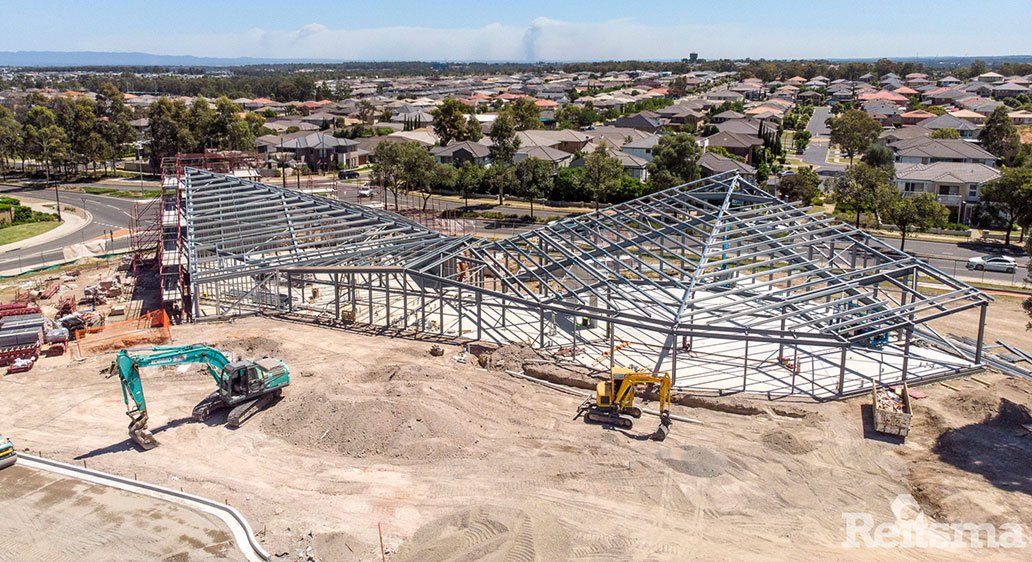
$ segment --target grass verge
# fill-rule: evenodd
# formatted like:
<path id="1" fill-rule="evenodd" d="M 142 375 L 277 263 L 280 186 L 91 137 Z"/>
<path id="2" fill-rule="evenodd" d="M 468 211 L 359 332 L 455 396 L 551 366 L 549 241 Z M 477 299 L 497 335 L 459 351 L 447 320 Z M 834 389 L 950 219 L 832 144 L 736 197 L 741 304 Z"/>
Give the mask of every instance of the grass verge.
<path id="1" fill-rule="evenodd" d="M 60 225 L 61 223 L 57 221 L 46 221 L 42 222 L 28 223 L 0 228 L 0 245 L 4 245 L 26 239 L 47 232 Z"/>

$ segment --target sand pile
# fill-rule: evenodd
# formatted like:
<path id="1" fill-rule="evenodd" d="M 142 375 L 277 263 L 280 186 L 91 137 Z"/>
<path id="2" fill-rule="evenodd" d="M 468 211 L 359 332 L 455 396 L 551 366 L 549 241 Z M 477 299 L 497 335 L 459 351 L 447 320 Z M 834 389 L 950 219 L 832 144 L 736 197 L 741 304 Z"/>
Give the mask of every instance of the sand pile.
<path id="1" fill-rule="evenodd" d="M 563 560 L 568 558 L 571 546 L 568 535 L 553 517 L 539 512 L 532 515 L 519 509 L 490 506 L 474 506 L 445 517 L 432 521 L 421 528 L 408 540 L 402 544 L 399 550 L 391 559 L 400 562 L 429 560 L 531 562 L 538 560 Z"/>
<path id="2" fill-rule="evenodd" d="M 409 460 L 440 459 L 462 456 L 476 439 L 467 429 L 459 413 L 451 408 L 420 401 L 414 398 L 395 397 L 390 400 L 355 400 L 330 396 L 322 391 L 289 392 L 281 402 L 264 414 L 263 429 L 296 445 L 357 457 L 381 457 Z"/>
<path id="3" fill-rule="evenodd" d="M 774 429 L 764 433 L 762 439 L 764 446 L 770 449 L 781 452 L 795 455 L 802 454 L 812 451 L 818 447 L 819 443 L 815 441 L 804 439 L 794 434 L 782 429 Z"/>
<path id="4" fill-rule="evenodd" d="M 711 478 L 719 476 L 727 472 L 731 466 L 725 454 L 700 446 L 686 445 L 680 448 L 664 448 L 659 451 L 657 458 L 678 472 L 704 478 Z"/>

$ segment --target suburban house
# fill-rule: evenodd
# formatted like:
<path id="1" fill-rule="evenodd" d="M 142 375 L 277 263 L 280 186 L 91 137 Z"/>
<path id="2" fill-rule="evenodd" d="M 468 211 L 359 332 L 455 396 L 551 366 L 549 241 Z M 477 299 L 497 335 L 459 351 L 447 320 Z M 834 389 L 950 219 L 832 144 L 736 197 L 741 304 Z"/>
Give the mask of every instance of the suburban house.
<path id="1" fill-rule="evenodd" d="M 993 87 L 992 96 L 995 99 L 1003 99 L 1023 94 L 1027 94 L 1031 91 L 1027 87 L 1011 82 L 1007 82 Z"/>
<path id="2" fill-rule="evenodd" d="M 517 132 L 521 147 L 544 147 L 555 148 L 567 153 L 572 154 L 584 148 L 587 143 L 593 138 L 584 132 L 565 129 L 560 130 L 527 130 Z M 490 144 L 490 139 L 486 137 L 479 142 L 486 144 Z"/>
<path id="3" fill-rule="evenodd" d="M 443 164 L 450 164 L 457 167 L 467 162 L 477 165 L 486 166 L 490 161 L 490 151 L 489 147 L 479 143 L 471 141 L 454 141 L 446 146 L 440 147 L 441 146 L 431 148 L 430 152 L 435 158 L 439 162 Z"/>
<path id="4" fill-rule="evenodd" d="M 986 116 L 980 113 L 966 109 L 961 109 L 956 111 L 950 112 L 950 115 L 969 122 L 977 126 L 985 125 L 984 124 L 986 120 Z"/>
<path id="5" fill-rule="evenodd" d="M 726 172 L 738 172 L 745 176 L 750 177 L 755 175 L 756 169 L 740 161 L 710 152 L 706 152 L 698 159 L 702 177 L 707 177 Z"/>
<path id="6" fill-rule="evenodd" d="M 977 163 L 986 165 L 991 167 L 995 165 L 996 157 L 976 144 L 962 140 L 948 139 L 917 138 L 889 144 L 895 152 L 895 161 L 899 163 L 914 164 L 928 164 L 938 162 Z"/>
<path id="7" fill-rule="evenodd" d="M 726 149 L 730 153 L 745 159 L 746 163 L 752 163 L 754 149 L 763 145 L 763 140 L 759 137 L 754 135 L 725 132 L 719 132 L 710 136 L 701 139 L 703 147 L 721 147 Z"/>
<path id="8" fill-rule="evenodd" d="M 979 196 L 982 185 L 1000 177 L 1000 173 L 992 167 L 979 163 L 936 162 L 928 164 L 899 163 L 895 164 L 896 174 L 896 185 L 905 196 L 912 196 L 922 193 L 932 193 L 940 203 L 950 208 L 953 218 L 958 222 L 967 223 L 970 217 L 971 207 L 979 202 Z"/>
<path id="9" fill-rule="evenodd" d="M 731 110 L 727 110 L 714 115 L 710 120 L 711 123 L 716 124 L 722 123 L 726 121 L 742 119 L 747 116 L 741 113 Z"/>
<path id="10" fill-rule="evenodd" d="M 324 132 L 314 132 L 295 136 L 274 145 L 274 152 L 291 153 L 295 161 L 302 162 L 313 170 L 329 170 L 341 165 L 348 167 L 356 167 L 366 163 L 368 153 L 358 150 L 358 145 L 356 141 L 344 138 L 339 138 Z M 262 139 L 278 138 L 272 135 L 267 135 Z"/>
<path id="11" fill-rule="evenodd" d="M 1023 125 L 1032 125 L 1032 111 L 1026 110 L 1019 110 L 1017 111 L 1009 112 L 1008 116 L 1014 125 L 1018 126 Z"/>
<path id="12" fill-rule="evenodd" d="M 823 101 L 823 96 L 818 92 L 814 90 L 807 90 L 796 94 L 796 100 L 801 103 L 818 104 Z"/>
<path id="13" fill-rule="evenodd" d="M 660 139 L 660 135 L 651 135 L 651 136 L 625 144 L 622 148 L 623 152 L 635 157 L 643 159 L 647 162 L 652 160 L 653 156 L 653 152 Z"/>
<path id="14" fill-rule="evenodd" d="M 908 126 L 915 125 L 920 122 L 930 118 L 936 117 L 936 115 L 927 111 L 921 110 L 915 110 L 906 112 L 901 115 L 901 124 L 904 126 Z"/>
<path id="15" fill-rule="evenodd" d="M 963 139 L 976 139 L 979 132 L 979 127 L 968 121 L 959 118 L 949 114 L 944 114 L 919 122 L 918 125 L 925 128 L 933 131 L 941 129 L 956 129 Z"/>
<path id="16" fill-rule="evenodd" d="M 604 144 L 606 151 L 608 155 L 617 159 L 620 163 L 625 173 L 630 176 L 641 181 L 647 181 L 649 177 L 647 167 L 648 161 L 643 158 L 633 156 L 610 145 Z M 574 168 L 585 166 L 585 157 L 581 157 L 573 161 L 570 166 Z"/>
<path id="17" fill-rule="evenodd" d="M 640 112 L 635 114 L 618 118 L 609 124 L 614 127 L 629 128 L 651 133 L 655 133 L 661 130 L 662 126 L 657 113 L 647 112 Z"/>
<path id="18" fill-rule="evenodd" d="M 513 159 L 514 163 L 519 162 L 528 158 L 536 158 L 547 161 L 552 164 L 553 170 L 557 172 L 559 169 L 569 167 L 573 159 L 573 154 L 555 148 L 543 146 L 522 146 L 517 149 Z"/>
<path id="19" fill-rule="evenodd" d="M 707 93 L 705 97 L 709 100 L 720 102 L 730 101 L 731 102 L 744 101 L 744 96 L 740 93 L 725 89 L 723 90 L 717 90 Z"/>

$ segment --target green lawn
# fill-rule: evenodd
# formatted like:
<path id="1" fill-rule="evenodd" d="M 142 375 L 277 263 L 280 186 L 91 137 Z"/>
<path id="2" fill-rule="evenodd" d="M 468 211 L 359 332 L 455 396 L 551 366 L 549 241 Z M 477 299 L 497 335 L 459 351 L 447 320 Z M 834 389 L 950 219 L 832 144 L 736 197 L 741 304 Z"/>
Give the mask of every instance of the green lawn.
<path id="1" fill-rule="evenodd" d="M 47 232 L 60 225 L 61 223 L 57 221 L 45 221 L 4 227 L 0 228 L 0 245 L 4 245 L 22 240 Z"/>

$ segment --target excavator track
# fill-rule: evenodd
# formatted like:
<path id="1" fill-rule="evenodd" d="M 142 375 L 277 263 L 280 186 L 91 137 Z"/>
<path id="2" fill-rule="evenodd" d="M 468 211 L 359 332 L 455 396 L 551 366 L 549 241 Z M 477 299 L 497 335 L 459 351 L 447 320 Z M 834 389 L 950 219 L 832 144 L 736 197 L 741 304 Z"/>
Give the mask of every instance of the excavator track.
<path id="1" fill-rule="evenodd" d="M 247 421 L 254 415 L 270 404 L 279 399 L 281 395 L 281 390 L 277 390 L 251 400 L 246 401 L 235 406 L 230 412 L 227 417 L 226 425 L 229 427 L 238 427 Z"/>
<path id="2" fill-rule="evenodd" d="M 629 418 L 620 415 L 597 411 L 588 411 L 585 416 L 586 421 L 594 423 L 605 424 L 626 429 L 633 428 L 633 420 Z"/>
<path id="3" fill-rule="evenodd" d="M 193 418 L 197 421 L 202 422 L 207 419 L 217 411 L 228 408 L 230 406 L 224 402 L 218 392 L 213 392 L 194 407 L 192 413 Z"/>

